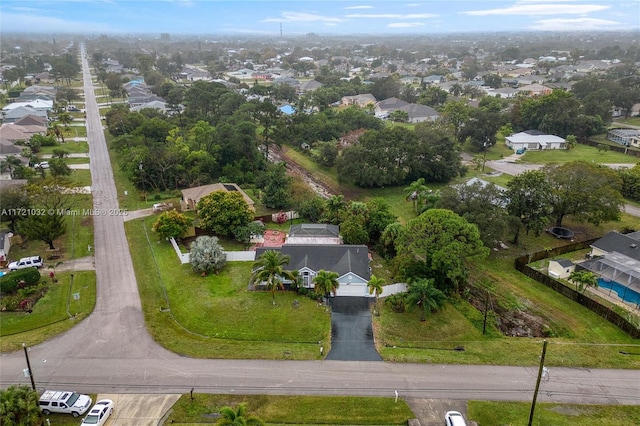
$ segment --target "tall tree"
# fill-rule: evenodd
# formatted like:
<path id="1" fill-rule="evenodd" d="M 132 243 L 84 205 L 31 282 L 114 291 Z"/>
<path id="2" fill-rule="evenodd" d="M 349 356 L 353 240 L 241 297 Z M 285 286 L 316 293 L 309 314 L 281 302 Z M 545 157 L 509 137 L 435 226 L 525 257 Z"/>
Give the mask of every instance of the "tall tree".
<path id="1" fill-rule="evenodd" d="M 450 210 L 440 209 L 430 209 L 408 222 L 402 229 L 395 241 L 398 255 L 396 259 L 399 267 L 400 276 L 407 279 L 413 279 L 417 277 L 435 278 L 438 288 L 446 292 L 450 292 L 465 282 L 467 275 L 467 269 L 465 262 L 470 259 L 487 257 L 490 250 L 483 245 L 477 226 L 469 223 L 463 218 Z"/>
<path id="2" fill-rule="evenodd" d="M 315 293 L 322 295 L 326 298 L 327 302 L 329 299 L 329 295 L 333 293 L 334 295 L 339 287 L 338 276 L 336 272 L 320 270 L 314 278 L 313 280 Z"/>
<path id="3" fill-rule="evenodd" d="M 535 236 L 539 236 L 551 219 L 551 187 L 544 171 L 537 170 L 527 171 L 515 177 L 507 183 L 507 190 L 504 195 L 507 210 L 510 215 L 515 218 L 515 234 L 512 243 L 517 245 L 521 228 L 524 227 L 528 235 L 531 230 Z"/>
<path id="4" fill-rule="evenodd" d="M 9 228 L 12 232 L 16 232 L 16 223 L 26 215 L 20 213 L 27 210 L 30 205 L 30 199 L 25 188 L 20 185 L 14 185 L 5 187 L 0 190 L 0 198 L 2 205 L 0 212 L 0 217 L 4 220 L 9 220 Z"/>
<path id="5" fill-rule="evenodd" d="M 200 199 L 197 205 L 197 212 L 200 222 L 200 227 L 211 231 L 220 236 L 233 236 L 233 232 L 237 227 L 246 226 L 253 218 L 253 214 L 247 203 L 239 192 L 235 191 L 215 191 L 210 194 Z"/>
<path id="6" fill-rule="evenodd" d="M 375 298 L 375 304 L 377 310 L 379 297 L 383 292 L 384 290 L 385 279 L 376 277 L 373 273 L 367 283 L 367 287 L 370 295 L 373 294 Z"/>
<path id="7" fill-rule="evenodd" d="M 444 293 L 436 287 L 435 280 L 433 279 L 421 278 L 413 281 L 408 285 L 406 298 L 407 298 L 407 306 L 420 306 L 422 314 L 421 321 L 426 321 L 427 314 L 435 311 L 442 307 L 446 298 Z"/>
<path id="8" fill-rule="evenodd" d="M 623 202 L 620 192 L 622 184 L 615 171 L 605 166 L 601 166 L 581 161 L 575 161 L 559 165 L 555 164 L 548 165 L 544 167 L 551 190 L 550 201 L 552 208 L 552 215 L 555 219 L 555 226 L 561 226 L 565 216 L 571 215 L 581 222 L 587 222 L 597 225 L 603 222 L 614 220 L 619 220 Z"/>
<path id="9" fill-rule="evenodd" d="M 293 281 L 297 280 L 297 276 L 293 276 L 292 272 L 288 271 L 284 268 L 290 261 L 290 257 L 281 253 L 280 251 L 272 250 L 267 250 L 261 254 L 257 261 L 253 265 L 253 270 L 251 282 L 255 285 L 264 285 L 272 295 L 272 304 L 275 304 L 275 294 L 276 290 L 284 288 L 283 280 L 289 280 Z"/>
<path id="10" fill-rule="evenodd" d="M 63 181 L 53 178 L 47 178 L 40 182 L 29 185 L 27 189 L 33 208 L 42 213 L 37 215 L 31 215 L 22 220 L 18 224 L 18 232 L 29 238 L 40 240 L 48 244 L 50 250 L 55 250 L 54 242 L 58 238 L 66 233 L 65 212 L 72 207 L 72 203 L 70 189 Z"/>
<path id="11" fill-rule="evenodd" d="M 226 254 L 221 246 L 217 237 L 205 236 L 200 236 L 190 245 L 190 263 L 194 272 L 205 275 L 212 272 L 216 273 L 223 269 L 226 264 Z"/>

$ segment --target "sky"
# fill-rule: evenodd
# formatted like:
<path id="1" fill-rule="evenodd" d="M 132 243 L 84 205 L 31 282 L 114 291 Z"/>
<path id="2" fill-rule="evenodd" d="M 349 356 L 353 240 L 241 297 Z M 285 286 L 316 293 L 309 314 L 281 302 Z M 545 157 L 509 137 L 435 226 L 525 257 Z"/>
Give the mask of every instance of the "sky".
<path id="1" fill-rule="evenodd" d="M 0 5 L 0 38 L 3 33 L 16 33 L 155 34 L 165 32 L 170 34 L 279 36 L 281 27 L 284 37 L 313 33 L 321 35 L 377 34 L 442 34 L 466 32 L 565 31 L 640 30 L 640 0 L 514 0 L 510 1 L 428 0 L 363 0 L 349 1 L 299 0 L 295 1 L 189 0 L 1 0 Z"/>

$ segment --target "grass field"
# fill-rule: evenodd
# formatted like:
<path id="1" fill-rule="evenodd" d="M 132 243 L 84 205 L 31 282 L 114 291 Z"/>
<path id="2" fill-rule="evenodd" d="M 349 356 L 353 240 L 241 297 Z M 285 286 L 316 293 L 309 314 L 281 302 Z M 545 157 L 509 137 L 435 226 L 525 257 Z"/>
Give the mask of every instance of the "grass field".
<path id="1" fill-rule="evenodd" d="M 537 403 L 535 409 L 533 420 L 533 425 L 572 426 L 576 425 L 593 426 L 635 426 L 640 424 L 640 406 L 635 406 L 550 404 L 552 403 Z M 475 421 L 479 425 L 498 425 L 527 426 L 531 407 L 531 403 L 509 402 L 470 401 L 468 405 L 468 412 L 469 418 Z"/>
<path id="2" fill-rule="evenodd" d="M 188 265 L 181 266 L 171 246 L 150 232 L 154 217 L 125 223 L 131 251 L 138 254 L 133 260 L 147 326 L 150 332 L 158 342 L 174 352 L 195 357 L 227 358 L 302 359 L 318 359 L 320 343 L 329 348 L 330 316 L 323 306 L 319 306 L 316 302 L 291 292 L 277 292 L 275 307 L 271 302 L 271 294 L 266 292 L 247 292 L 252 263 L 248 262 L 231 262 L 217 275 L 202 277 L 193 273 Z"/>
<path id="3" fill-rule="evenodd" d="M 89 146 L 86 141 L 76 142 L 72 140 L 66 140 L 66 143 L 60 143 L 55 146 L 51 147 L 41 147 L 40 154 L 53 154 L 53 151 L 56 149 L 64 150 L 70 153 L 89 153 Z"/>
<path id="4" fill-rule="evenodd" d="M 299 425 L 406 425 L 413 415 L 407 404 L 402 400 L 395 402 L 393 398 L 357 397 L 280 396 L 274 395 L 220 395 L 194 394 L 192 401 L 188 395 L 183 395 L 172 408 L 172 412 L 165 422 L 169 424 L 181 425 L 194 424 L 212 424 L 216 422 L 210 416 L 219 412 L 220 408 L 227 406 L 234 408 L 242 402 L 247 403 L 247 414 L 257 416 L 269 425 L 285 424 Z"/>
<path id="5" fill-rule="evenodd" d="M 95 305 L 95 273 L 91 271 L 75 272 L 73 276 L 69 273 L 57 273 L 58 284 L 50 284 L 50 280 L 47 276 L 49 269 L 42 269 L 43 276 L 42 281 L 48 281 L 49 289 L 45 296 L 36 303 L 31 314 L 16 312 L 0 312 L 0 336 L 0 351 L 5 352 L 19 350 L 23 342 L 30 346 L 40 343 L 57 335 L 71 328 L 91 313 Z M 76 292 L 79 296 L 78 301 L 73 296 Z"/>
<path id="6" fill-rule="evenodd" d="M 630 163 L 634 164 L 638 162 L 639 158 L 611 151 L 605 151 L 599 152 L 596 147 L 578 144 L 570 150 L 555 150 L 529 151 L 522 157 L 522 161 L 537 164 L 560 163 L 571 161 L 581 161 L 592 162 L 600 164 L 617 163 Z"/>

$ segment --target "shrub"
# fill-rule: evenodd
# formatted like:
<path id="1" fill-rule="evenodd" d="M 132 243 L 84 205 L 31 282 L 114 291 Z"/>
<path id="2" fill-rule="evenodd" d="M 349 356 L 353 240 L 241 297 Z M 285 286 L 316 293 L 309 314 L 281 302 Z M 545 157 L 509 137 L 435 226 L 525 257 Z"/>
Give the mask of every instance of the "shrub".
<path id="1" fill-rule="evenodd" d="M 10 294 L 16 292 L 19 287 L 19 282 L 24 281 L 24 286 L 32 286 L 38 283 L 41 277 L 40 272 L 34 268 L 26 268 L 26 269 L 15 271 L 0 277 L 0 294 Z"/>

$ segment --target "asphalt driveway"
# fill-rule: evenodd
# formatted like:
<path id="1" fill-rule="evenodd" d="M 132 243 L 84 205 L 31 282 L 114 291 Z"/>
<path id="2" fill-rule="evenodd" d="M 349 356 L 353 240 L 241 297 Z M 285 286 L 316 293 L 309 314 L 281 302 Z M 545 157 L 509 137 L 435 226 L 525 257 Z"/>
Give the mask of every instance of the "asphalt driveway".
<path id="1" fill-rule="evenodd" d="M 331 299 L 332 313 L 332 347 L 326 358 L 328 360 L 355 361 L 382 361 L 375 348 L 372 329 L 371 312 L 369 308 L 370 303 L 373 299 L 361 297 L 335 297 Z"/>

